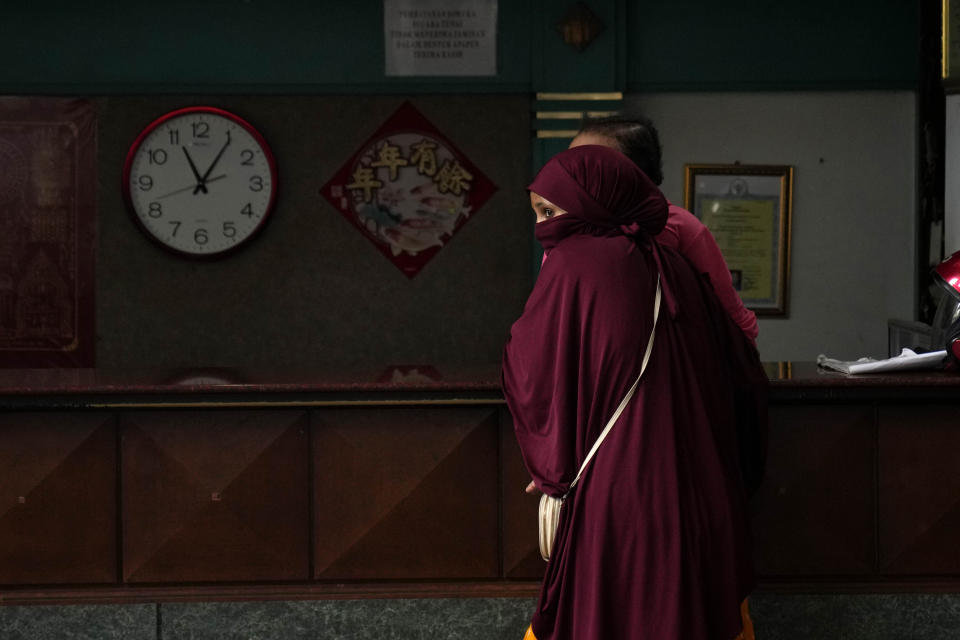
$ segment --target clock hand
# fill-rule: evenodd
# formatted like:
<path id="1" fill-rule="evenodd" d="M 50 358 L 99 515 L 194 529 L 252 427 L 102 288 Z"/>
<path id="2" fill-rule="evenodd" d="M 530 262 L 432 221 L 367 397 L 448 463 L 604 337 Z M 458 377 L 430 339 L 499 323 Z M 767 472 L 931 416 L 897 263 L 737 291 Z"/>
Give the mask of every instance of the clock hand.
<path id="1" fill-rule="evenodd" d="M 197 181 L 196 188 L 201 189 L 205 193 L 207 193 L 205 182 L 201 177 L 186 147 L 182 145 L 182 149 L 187 159 L 192 172 L 194 176 Z"/>
<path id="2" fill-rule="evenodd" d="M 157 197 L 156 200 L 164 199 L 168 197 L 182 193 L 191 189 L 195 189 L 197 187 L 195 185 L 192 185 L 182 188 L 169 192 Z M 220 180 L 227 177 L 227 174 L 222 174 L 215 177 L 205 180 L 203 184 L 207 184 L 216 181 Z"/>
<path id="3" fill-rule="evenodd" d="M 222 156 L 231 141 L 230 133 L 227 129 L 227 139 L 226 141 L 204 174 L 200 179 L 200 182 L 194 190 L 194 194 L 198 193 L 201 188 L 205 186 L 208 177 Z"/>

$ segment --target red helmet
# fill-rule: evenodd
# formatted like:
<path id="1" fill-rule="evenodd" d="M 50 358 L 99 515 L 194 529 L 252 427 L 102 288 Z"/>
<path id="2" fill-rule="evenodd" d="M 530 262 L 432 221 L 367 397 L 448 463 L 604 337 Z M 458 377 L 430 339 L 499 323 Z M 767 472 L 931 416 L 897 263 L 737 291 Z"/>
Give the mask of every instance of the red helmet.
<path id="1" fill-rule="evenodd" d="M 934 346 L 942 344 L 955 363 L 960 364 L 960 250 L 934 268 L 934 280 L 943 286 L 945 291 L 938 304 L 933 323 L 933 336 Z"/>

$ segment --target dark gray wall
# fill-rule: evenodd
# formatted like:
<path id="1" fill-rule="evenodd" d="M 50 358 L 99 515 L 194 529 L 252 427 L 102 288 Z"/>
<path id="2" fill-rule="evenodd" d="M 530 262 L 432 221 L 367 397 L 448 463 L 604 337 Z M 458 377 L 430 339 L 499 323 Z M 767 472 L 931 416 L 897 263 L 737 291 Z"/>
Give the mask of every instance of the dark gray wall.
<path id="1" fill-rule="evenodd" d="M 530 102 L 527 96 L 417 96 L 411 102 L 498 186 L 498 191 L 414 279 L 408 279 L 319 194 L 321 187 L 405 99 L 397 96 L 307 97 L 112 97 L 99 99 L 100 228 L 97 267 L 97 367 L 150 367 L 249 366 L 329 368 L 356 365 L 419 364 L 457 365 L 497 362 L 511 322 L 518 316 L 531 284 L 532 222 L 524 189 L 530 177 Z M 139 230 L 123 204 L 120 187 L 122 165 L 129 145 L 143 127 L 167 110 L 194 104 L 211 104 L 237 113 L 257 126 L 270 143 L 278 161 L 280 193 L 273 219 L 253 243 L 234 255 L 213 263 L 180 258 L 157 247 Z"/>

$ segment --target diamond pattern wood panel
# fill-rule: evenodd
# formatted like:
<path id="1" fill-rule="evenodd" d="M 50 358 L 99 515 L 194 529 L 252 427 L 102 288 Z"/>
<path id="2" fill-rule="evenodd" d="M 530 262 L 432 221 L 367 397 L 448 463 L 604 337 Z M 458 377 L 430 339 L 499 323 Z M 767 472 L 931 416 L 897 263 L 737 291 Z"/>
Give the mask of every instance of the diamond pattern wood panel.
<path id="1" fill-rule="evenodd" d="M 751 503 L 757 570 L 761 576 L 842 575 L 863 575 L 873 572 L 876 552 L 874 478 L 874 409 L 869 407 L 813 406 L 770 406 L 770 434 L 766 478 Z"/>
<path id="2" fill-rule="evenodd" d="M 960 574 L 960 444 L 960 407 L 952 405 L 882 407 L 879 414 L 880 569 L 883 573 L 906 574 Z"/>
<path id="3" fill-rule="evenodd" d="M 502 421 L 501 432 L 502 480 L 503 530 L 503 566 L 504 576 L 510 578 L 538 579 L 543 577 L 546 566 L 539 553 L 538 532 L 538 517 L 540 494 L 526 494 L 525 488 L 531 479 L 526 469 L 513 429 L 512 420 L 507 409 L 501 409 Z"/>
<path id="4" fill-rule="evenodd" d="M 315 411 L 312 415 L 313 430 L 315 533 L 315 577 L 322 579 L 411 579 L 490 578 L 499 575 L 498 546 L 497 410 L 484 408 L 411 408 L 371 409 L 362 408 Z"/>
<path id="5" fill-rule="evenodd" d="M 106 583 L 117 580 L 116 432 L 114 419 L 106 414 L 35 413 L 0 413 L 0 584 Z"/>
<path id="6" fill-rule="evenodd" d="M 127 412 L 121 416 L 122 451 L 123 579 L 130 582 L 241 581 L 307 579 L 309 572 L 308 414 L 301 411 L 210 411 Z"/>

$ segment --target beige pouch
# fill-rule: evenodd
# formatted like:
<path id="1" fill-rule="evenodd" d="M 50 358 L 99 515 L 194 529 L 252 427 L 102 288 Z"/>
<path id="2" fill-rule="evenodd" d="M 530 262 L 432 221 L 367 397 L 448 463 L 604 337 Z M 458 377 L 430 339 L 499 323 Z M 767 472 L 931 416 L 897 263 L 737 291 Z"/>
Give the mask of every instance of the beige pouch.
<path id="1" fill-rule="evenodd" d="M 546 561 L 550 559 L 558 525 L 559 517 L 563 503 L 563 499 L 543 494 L 540 501 L 539 508 L 539 545 L 542 558 Z"/>

